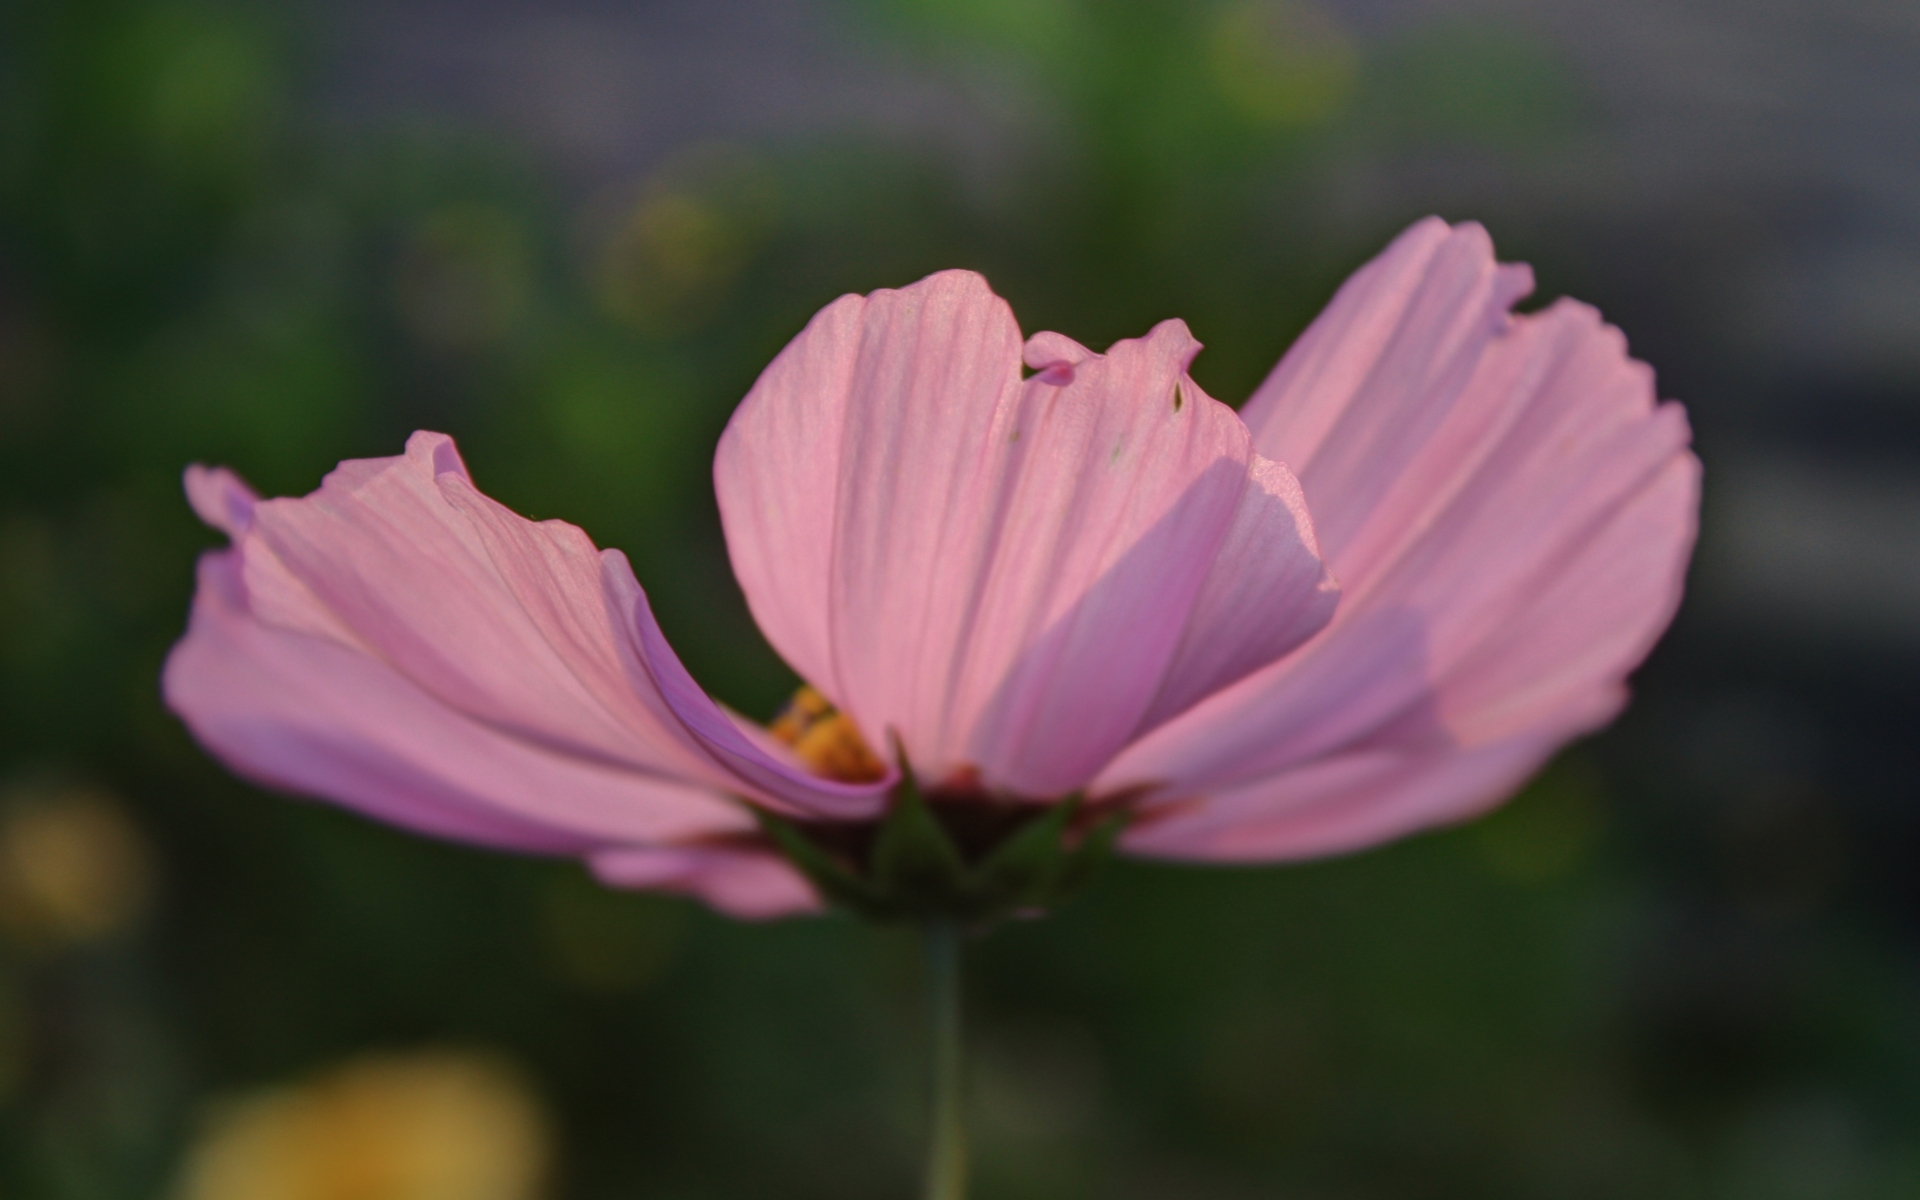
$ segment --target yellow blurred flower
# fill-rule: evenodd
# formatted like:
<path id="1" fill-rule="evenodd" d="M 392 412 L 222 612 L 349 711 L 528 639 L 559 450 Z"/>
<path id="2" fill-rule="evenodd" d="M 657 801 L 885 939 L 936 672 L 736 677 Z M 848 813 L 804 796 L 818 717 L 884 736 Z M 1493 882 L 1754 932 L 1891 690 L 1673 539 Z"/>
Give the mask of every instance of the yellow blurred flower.
<path id="1" fill-rule="evenodd" d="M 140 913 L 151 893 L 152 861 L 147 845 L 120 802 L 102 790 L 80 787 L 19 787 L 0 800 L 0 924 L 14 941 L 34 945 L 68 945 L 91 941 L 124 928 Z"/>
<path id="2" fill-rule="evenodd" d="M 174 1200 L 534 1200 L 541 1192 L 550 1154 L 546 1118 L 514 1070 L 490 1055 L 456 1052 L 427 1052 L 358 1059 L 304 1084 L 275 1088 L 246 1096 L 217 1111 L 187 1159 Z"/>

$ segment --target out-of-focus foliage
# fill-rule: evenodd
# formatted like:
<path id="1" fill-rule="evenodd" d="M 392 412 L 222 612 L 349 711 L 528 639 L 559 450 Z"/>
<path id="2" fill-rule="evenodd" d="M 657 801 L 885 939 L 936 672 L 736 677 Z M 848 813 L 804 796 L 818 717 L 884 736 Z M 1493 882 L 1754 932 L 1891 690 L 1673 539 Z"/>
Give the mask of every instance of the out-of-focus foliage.
<path id="1" fill-rule="evenodd" d="M 305 492 L 339 458 L 393 453 L 416 426 L 454 433 L 483 487 L 526 514 L 565 517 L 629 555 L 693 673 L 743 712 L 769 715 L 795 682 L 755 633 L 727 571 L 706 475 L 714 438 L 759 369 L 822 303 L 952 265 L 983 269 L 1026 322 L 1100 345 L 1178 314 L 1210 345 L 1195 371 L 1222 398 L 1243 397 L 1340 279 L 1431 201 L 1353 216 L 1336 199 L 1373 153 L 1545 157 L 1596 116 L 1553 48 L 1508 23 L 1441 14 L 1377 35 L 1310 1 L 920 0 L 849 7 L 849 28 L 929 71 L 990 69 L 1049 117 L 986 182 L 937 155 L 857 134 L 689 143 L 632 180 L 574 187 L 526 146 L 425 125 L 325 121 L 310 96 L 331 10 L 206 0 L 68 0 L 11 6 L 0 24 L 0 1195 L 64 1200 L 229 1197 L 237 1161 L 257 1180 L 323 1160 L 356 1200 L 490 1200 L 539 1175 L 550 1135 L 552 1197 L 896 1197 L 912 1187 L 920 1121 L 917 968 L 911 939 L 836 919 L 747 928 L 675 901 L 601 891 L 577 868 L 438 846 L 239 784 L 201 754 L 157 702 L 158 665 L 184 620 L 194 553 L 219 541 L 192 521 L 177 488 L 186 461 L 228 462 L 268 493 Z M 1899 781 L 1773 766 L 1740 734 L 1702 772 L 1661 736 L 1741 650 L 1688 615 L 1623 728 L 1569 754 L 1510 808 L 1481 824 L 1344 861 L 1259 871 L 1114 866 L 1058 919 L 1009 927 L 973 951 L 981 1195 L 1000 1197 L 1897 1197 L 1920 1193 L 1920 978 L 1869 823 L 1839 801 L 1835 777 L 1892 795 Z M 1550 291 L 1576 291 L 1606 247 L 1560 250 L 1523 224 L 1502 249 L 1535 260 Z M 496 1168 L 480 1191 L 391 1181 L 449 1138 Z M 1701 375 L 1670 333 L 1661 367 Z M 404 1057 L 450 1045 L 486 1048 L 483 1058 Z M 1822 687 L 1880 687 L 1864 667 Z"/>

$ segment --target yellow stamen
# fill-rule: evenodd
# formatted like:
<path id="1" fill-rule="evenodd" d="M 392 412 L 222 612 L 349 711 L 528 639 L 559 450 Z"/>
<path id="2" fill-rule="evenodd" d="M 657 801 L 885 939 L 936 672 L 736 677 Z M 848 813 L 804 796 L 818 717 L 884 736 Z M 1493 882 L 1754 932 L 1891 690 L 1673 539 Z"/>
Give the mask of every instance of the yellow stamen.
<path id="1" fill-rule="evenodd" d="M 769 729 L 775 738 L 791 746 L 796 744 L 810 725 L 834 712 L 833 706 L 812 687 L 804 685 L 797 690 L 770 724 Z"/>
<path id="2" fill-rule="evenodd" d="M 790 746 L 811 771 L 823 777 L 848 782 L 869 782 L 884 777 L 886 768 L 865 743 L 857 727 L 851 719 L 835 710 L 830 702 L 809 686 L 802 686 L 768 728 L 774 737 Z"/>

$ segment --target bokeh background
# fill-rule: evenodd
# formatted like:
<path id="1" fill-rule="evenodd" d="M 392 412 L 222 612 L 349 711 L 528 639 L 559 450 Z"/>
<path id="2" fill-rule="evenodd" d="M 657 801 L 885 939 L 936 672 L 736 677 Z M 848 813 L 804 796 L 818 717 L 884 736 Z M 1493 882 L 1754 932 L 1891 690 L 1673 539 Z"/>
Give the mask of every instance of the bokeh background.
<path id="1" fill-rule="evenodd" d="M 915 1188 L 922 1112 L 917 956 L 911 937 L 835 918 L 743 927 L 680 901 L 599 891 L 577 867 L 438 846 L 232 781 L 159 706 L 155 674 L 186 613 L 194 554 L 220 540 L 190 518 L 177 482 L 186 461 L 228 462 L 268 493 L 304 493 L 340 458 L 392 454 L 416 426 L 454 433 L 482 487 L 525 514 L 566 517 L 629 555 L 692 672 L 744 712 L 770 715 L 795 682 L 755 632 L 727 569 L 707 474 L 714 438 L 761 366 L 825 301 L 957 265 L 983 270 L 1024 321 L 1098 346 L 1179 314 L 1208 345 L 1194 373 L 1217 396 L 1243 398 L 1344 276 L 1419 215 L 1481 220 L 1542 287 L 1597 303 L 1693 414 L 1708 493 L 1690 598 L 1617 727 L 1574 748 L 1492 819 L 1338 861 L 1249 871 L 1116 864 L 1069 910 L 978 944 L 970 962 L 981 1197 L 1894 1200 L 1920 1191 L 1920 11 L 1910 0 L 547 0 L 10 0 L 0 12 L 0 1196 L 58 1200 L 556 1200 L 903 1197 Z"/>

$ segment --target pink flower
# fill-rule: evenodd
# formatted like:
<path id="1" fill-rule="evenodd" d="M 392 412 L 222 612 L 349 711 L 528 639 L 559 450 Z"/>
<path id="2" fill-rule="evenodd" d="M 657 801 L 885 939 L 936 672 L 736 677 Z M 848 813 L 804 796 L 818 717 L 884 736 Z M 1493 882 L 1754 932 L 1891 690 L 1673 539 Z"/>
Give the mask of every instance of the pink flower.
<path id="1" fill-rule="evenodd" d="M 733 566 L 761 630 L 814 690 L 770 731 L 724 709 L 700 691 L 664 641 L 625 559 L 564 522 L 522 519 L 477 491 L 449 438 L 419 432 L 402 457 L 344 462 L 310 497 L 261 501 L 227 470 L 188 469 L 189 499 L 234 545 L 203 558 L 192 621 L 165 668 L 166 698 L 207 747 L 241 774 L 438 836 L 527 851 L 582 855 L 606 883 L 689 892 L 730 913 L 757 918 L 817 907 L 816 892 L 761 833 L 753 808 L 820 830 L 875 823 L 899 779 L 870 749 L 897 745 L 939 806 L 1053 803 L 1073 794 L 1134 812 L 1121 847 L 1139 855 L 1210 860 L 1274 860 L 1344 851 L 1473 814 L 1502 799 L 1564 741 L 1605 723 L 1625 702 L 1624 680 L 1673 616 L 1694 534 L 1698 472 L 1680 407 L 1655 403 L 1651 374 L 1591 309 L 1568 300 L 1519 318 L 1507 310 L 1531 288 L 1526 267 L 1497 265 L 1482 229 L 1425 220 L 1360 270 L 1237 415 L 1185 374 L 1198 345 L 1177 320 L 1098 355 L 1055 333 L 1022 341 L 1011 313 L 978 276 L 959 271 L 830 305 L 767 368 L 722 435 L 714 474 Z"/>

